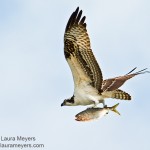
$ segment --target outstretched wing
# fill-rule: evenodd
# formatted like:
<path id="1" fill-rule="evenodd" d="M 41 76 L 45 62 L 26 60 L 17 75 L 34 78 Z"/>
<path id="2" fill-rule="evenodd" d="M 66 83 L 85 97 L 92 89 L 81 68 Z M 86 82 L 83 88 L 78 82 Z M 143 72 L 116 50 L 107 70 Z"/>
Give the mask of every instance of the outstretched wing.
<path id="1" fill-rule="evenodd" d="M 86 82 L 90 84 L 94 87 L 100 92 L 103 78 L 102 77 L 102 73 L 96 60 L 92 52 L 90 45 L 90 40 L 86 29 L 85 16 L 84 17 L 80 17 L 82 16 L 82 10 L 79 11 L 79 6 L 72 14 L 70 17 L 66 27 L 64 38 L 64 51 L 65 57 L 71 69 L 73 75 L 75 86 L 77 87 L 80 83 L 85 81 Z"/>
<path id="2" fill-rule="evenodd" d="M 127 80 L 135 76 L 140 74 L 149 73 L 149 71 L 145 71 L 147 68 L 144 69 L 134 73 L 131 73 L 137 68 L 134 68 L 134 69 L 130 71 L 130 72 L 125 75 L 117 77 L 104 80 L 102 84 L 102 90 L 105 91 L 112 91 L 117 89 L 123 85 Z"/>

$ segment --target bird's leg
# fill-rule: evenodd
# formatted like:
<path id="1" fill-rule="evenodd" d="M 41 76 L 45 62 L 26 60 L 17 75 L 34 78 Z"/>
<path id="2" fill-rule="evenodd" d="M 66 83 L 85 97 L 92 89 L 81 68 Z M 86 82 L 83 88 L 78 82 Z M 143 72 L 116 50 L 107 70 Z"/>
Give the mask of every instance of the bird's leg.
<path id="1" fill-rule="evenodd" d="M 86 109 L 91 108 L 96 108 L 99 103 L 99 101 L 95 100 L 94 100 L 92 105 L 91 105 Z"/>
<path id="2" fill-rule="evenodd" d="M 95 101 L 94 102 L 94 108 L 96 108 L 99 103 L 99 101 L 97 100 Z"/>
<path id="3" fill-rule="evenodd" d="M 103 107 L 106 108 L 107 108 L 107 104 L 106 106 L 104 99 L 103 101 L 102 104 L 103 102 Z"/>
<path id="4" fill-rule="evenodd" d="M 90 100 L 91 99 L 93 103 L 94 104 L 90 105 L 91 106 L 87 108 L 96 108 L 99 103 L 100 103 L 99 100 L 92 96 L 89 96 Z"/>
<path id="5" fill-rule="evenodd" d="M 88 107 L 87 108 L 87 109 L 92 108 L 96 108 L 97 106 L 97 104 L 93 103 L 95 104 L 93 104 Z"/>

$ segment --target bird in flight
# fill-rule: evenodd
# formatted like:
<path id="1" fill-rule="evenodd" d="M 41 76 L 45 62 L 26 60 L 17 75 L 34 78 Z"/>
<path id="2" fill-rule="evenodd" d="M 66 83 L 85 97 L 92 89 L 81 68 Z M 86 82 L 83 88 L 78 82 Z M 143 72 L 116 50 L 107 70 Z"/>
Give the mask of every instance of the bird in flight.
<path id="1" fill-rule="evenodd" d="M 134 73 L 132 72 L 137 68 L 135 68 L 128 73 L 122 76 L 112 78 L 104 80 L 103 79 L 102 71 L 101 70 L 96 60 L 91 48 L 90 44 L 90 40 L 87 32 L 85 20 L 87 18 L 84 16 L 82 16 L 82 10 L 79 11 L 79 6 L 71 15 L 66 26 L 64 37 L 64 54 L 67 61 L 70 67 L 73 76 L 74 82 L 74 91 L 73 96 L 63 101 L 64 102 L 60 105 L 63 106 L 92 105 L 92 107 L 96 107 L 99 103 L 102 103 L 104 107 L 106 107 L 105 102 L 105 98 L 111 98 L 125 100 L 131 100 L 131 96 L 127 93 L 119 89 L 127 80 L 137 75 L 142 74 L 147 72 L 149 71 L 145 71 L 147 68 Z"/>

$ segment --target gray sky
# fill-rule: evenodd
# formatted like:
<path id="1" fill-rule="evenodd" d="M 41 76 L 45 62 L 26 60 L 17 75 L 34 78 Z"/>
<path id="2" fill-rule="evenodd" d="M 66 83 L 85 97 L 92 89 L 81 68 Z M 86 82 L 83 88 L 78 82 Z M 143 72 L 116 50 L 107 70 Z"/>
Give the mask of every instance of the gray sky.
<path id="1" fill-rule="evenodd" d="M 80 150 L 103 149 L 107 150 L 111 149 L 120 150 L 132 149 L 137 150 L 149 150 L 150 120 L 149 121 L 150 112 L 150 102 L 149 98 L 150 80 L 150 75 L 148 74 L 137 76 L 126 83 L 121 89 L 132 94 L 133 101 L 122 101 L 109 99 L 105 101 L 110 106 L 120 102 L 118 109 L 122 116 L 118 116 L 111 112 L 105 117 L 96 121 L 84 123 L 76 122 L 73 117 L 79 112 L 87 107 L 59 107 L 63 100 L 71 96 L 73 92 L 73 82 L 71 72 L 64 57 L 63 50 L 63 35 L 66 24 L 72 12 L 79 6 L 83 11 L 86 16 L 87 27 L 90 38 L 93 51 L 100 65 L 103 72 L 104 78 L 108 78 L 125 74 L 135 67 L 139 69 L 150 68 L 150 0 L 128 0 L 124 1 L 116 0 L 93 0 L 88 2 L 84 0 L 77 1 L 77 0 L 72 1 L 66 0 L 61 1 L 43 0 L 4 0 L 0 2 L 0 70 L 0 102 L 1 106 L 0 113 L 0 136 L 25 136 L 36 137 L 36 143 L 43 143 L 45 146 L 44 150 Z"/>

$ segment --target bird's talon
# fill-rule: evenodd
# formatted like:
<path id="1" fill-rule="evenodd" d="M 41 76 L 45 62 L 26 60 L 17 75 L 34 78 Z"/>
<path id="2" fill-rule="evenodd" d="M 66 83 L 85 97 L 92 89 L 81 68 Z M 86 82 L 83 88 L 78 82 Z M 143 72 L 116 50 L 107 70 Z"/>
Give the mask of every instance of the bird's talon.
<path id="1" fill-rule="evenodd" d="M 104 108 L 107 108 L 107 105 L 104 105 Z"/>

